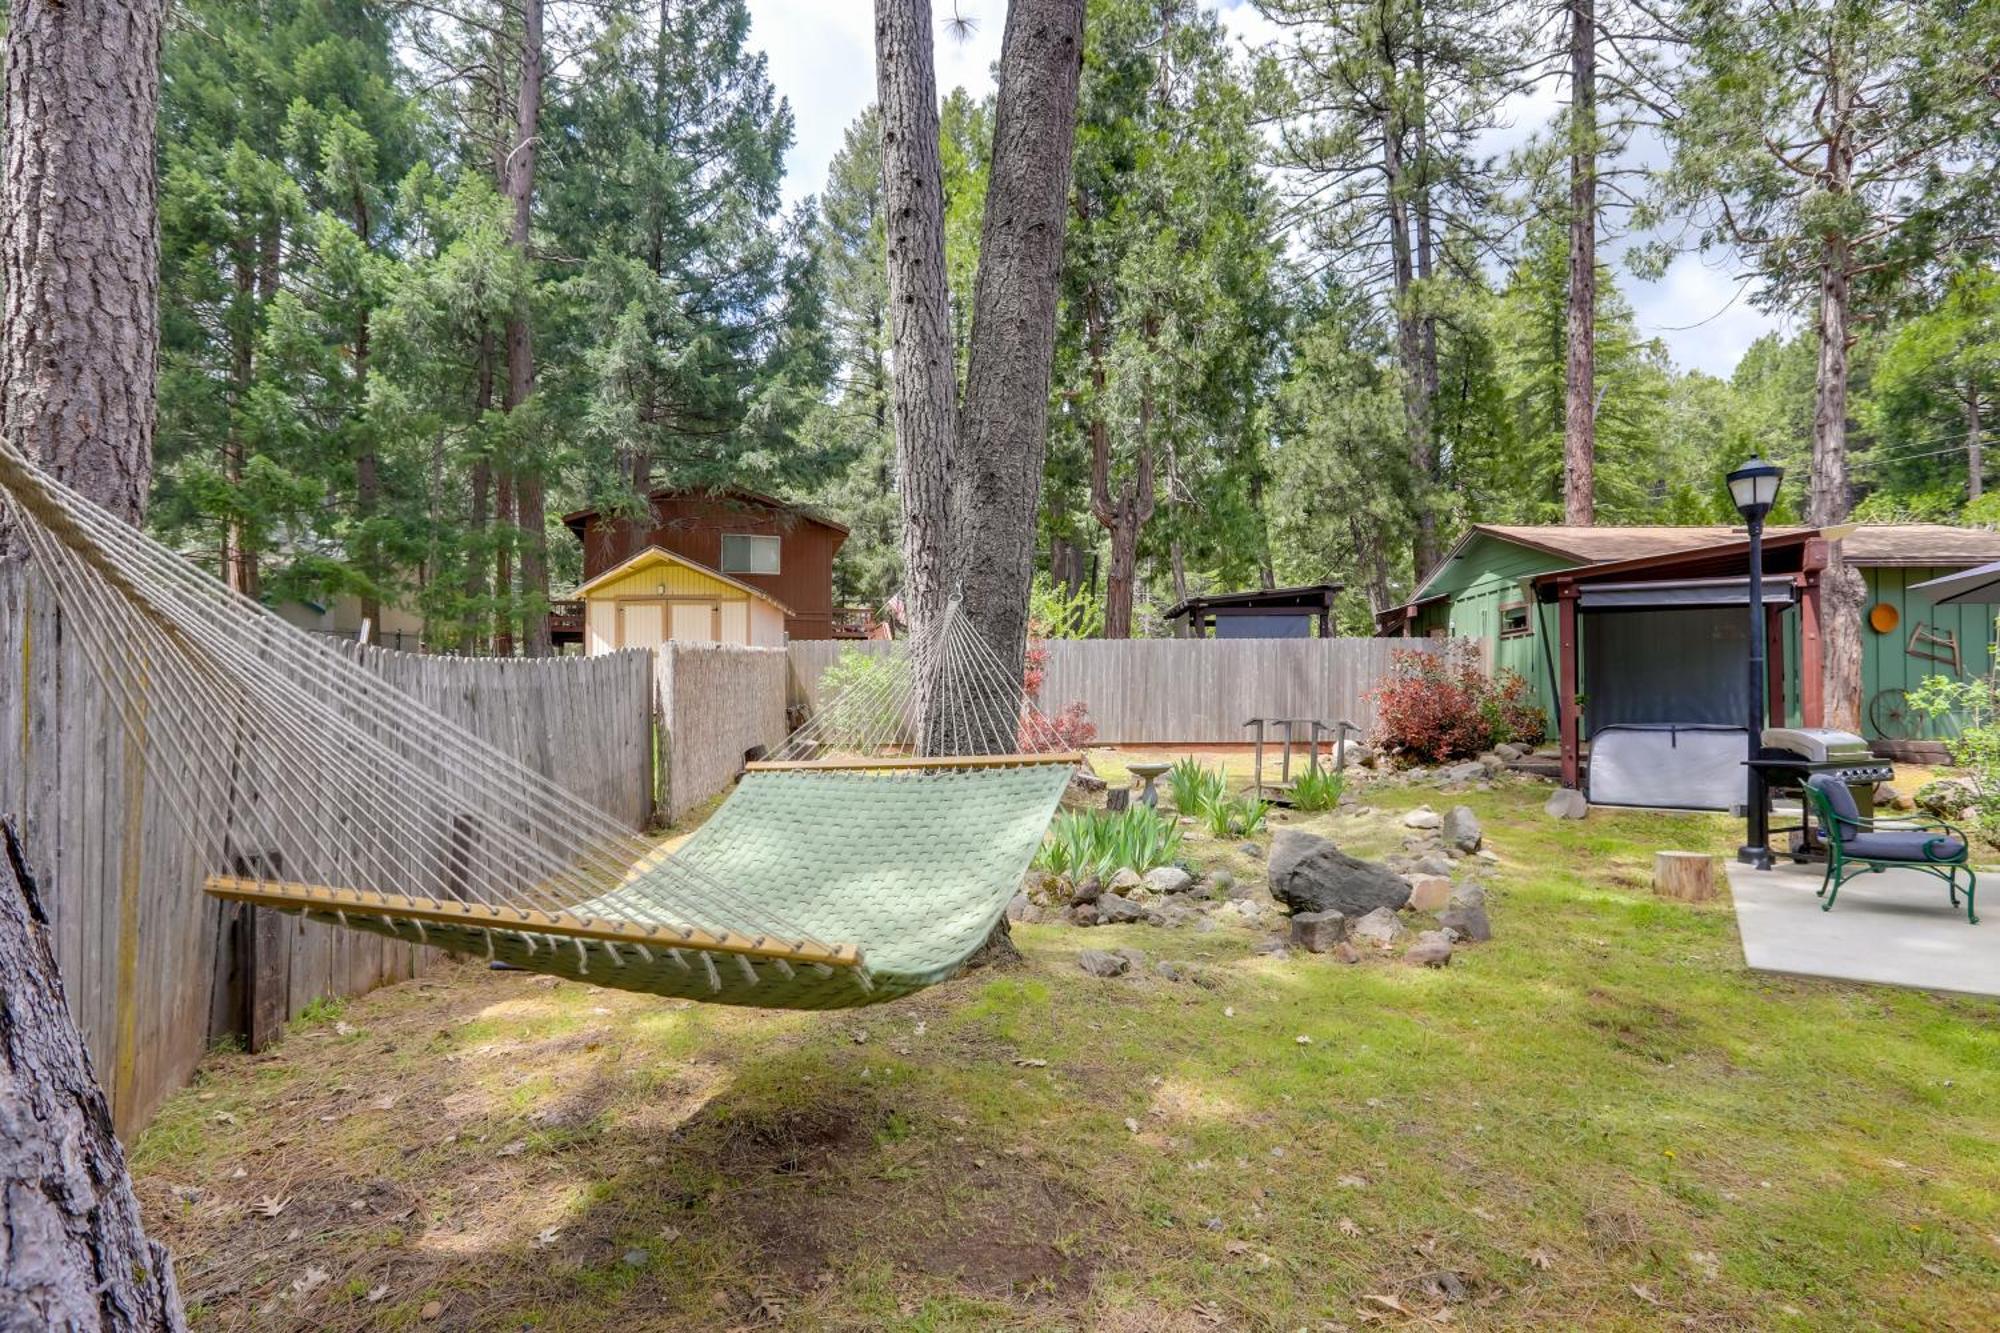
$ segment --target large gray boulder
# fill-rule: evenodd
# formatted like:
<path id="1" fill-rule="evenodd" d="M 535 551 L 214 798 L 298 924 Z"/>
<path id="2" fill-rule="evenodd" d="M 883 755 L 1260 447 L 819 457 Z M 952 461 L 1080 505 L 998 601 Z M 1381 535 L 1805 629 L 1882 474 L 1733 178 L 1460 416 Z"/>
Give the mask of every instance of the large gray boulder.
<path id="1" fill-rule="evenodd" d="M 1127 924 L 1144 920 L 1147 914 L 1144 905 L 1126 898 L 1118 894 L 1106 892 L 1100 896 L 1096 904 L 1099 924 Z"/>
<path id="2" fill-rule="evenodd" d="M 1270 854 L 1268 881 L 1271 895 L 1296 913 L 1338 911 L 1349 917 L 1359 917 L 1377 908 L 1401 909 L 1409 900 L 1410 886 L 1385 866 L 1355 858 L 1339 850 L 1330 840 L 1288 827 L 1277 832 Z"/>

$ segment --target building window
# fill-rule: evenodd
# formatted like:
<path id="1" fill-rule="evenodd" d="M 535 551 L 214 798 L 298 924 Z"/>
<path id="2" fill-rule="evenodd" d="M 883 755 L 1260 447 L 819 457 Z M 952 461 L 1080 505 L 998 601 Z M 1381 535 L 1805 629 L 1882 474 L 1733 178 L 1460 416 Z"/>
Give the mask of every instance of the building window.
<path id="1" fill-rule="evenodd" d="M 1503 639 L 1522 638 L 1529 637 L 1532 632 L 1528 606 L 1525 602 L 1503 605 L 1500 609 L 1499 637 Z"/>
<path id="2" fill-rule="evenodd" d="M 737 574 L 774 575 L 780 572 L 780 538 L 776 536 L 726 534 L 722 537 L 721 552 L 721 572 Z"/>

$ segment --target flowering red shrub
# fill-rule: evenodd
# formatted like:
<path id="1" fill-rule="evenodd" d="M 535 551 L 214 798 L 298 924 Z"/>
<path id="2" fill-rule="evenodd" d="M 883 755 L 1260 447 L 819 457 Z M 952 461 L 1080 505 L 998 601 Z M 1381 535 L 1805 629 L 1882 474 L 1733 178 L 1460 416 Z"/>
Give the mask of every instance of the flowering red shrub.
<path id="1" fill-rule="evenodd" d="M 1527 681 L 1514 671 L 1501 671 L 1492 679 L 1486 675 L 1476 649 L 1456 643 L 1437 653 L 1409 650 L 1394 652 L 1390 679 L 1370 693 L 1379 711 L 1374 741 L 1388 751 L 1402 751 L 1420 762 L 1437 762 L 1473 756 L 1505 741 L 1531 745 L 1541 741 L 1546 724 Z"/>
<path id="2" fill-rule="evenodd" d="M 1023 689 L 1025 708 L 1019 731 L 1018 744 L 1021 753 L 1047 753 L 1080 750 L 1095 740 L 1096 730 L 1082 701 L 1073 701 L 1058 712 L 1044 715 L 1039 709 L 1039 696 L 1046 674 L 1048 651 L 1044 644 L 1031 640 L 1027 646 L 1024 660 Z"/>

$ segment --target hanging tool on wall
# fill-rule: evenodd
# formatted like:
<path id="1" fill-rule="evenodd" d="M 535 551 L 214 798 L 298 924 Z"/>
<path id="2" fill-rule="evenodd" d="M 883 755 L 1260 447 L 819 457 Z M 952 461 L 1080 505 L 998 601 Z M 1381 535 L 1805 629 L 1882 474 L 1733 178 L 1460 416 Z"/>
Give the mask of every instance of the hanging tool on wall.
<path id="1" fill-rule="evenodd" d="M 1918 621 L 1913 624 L 1906 646 L 1906 656 L 1950 665 L 1955 675 L 1963 675 L 1963 662 L 1956 631 L 1926 628 L 1926 622 Z"/>

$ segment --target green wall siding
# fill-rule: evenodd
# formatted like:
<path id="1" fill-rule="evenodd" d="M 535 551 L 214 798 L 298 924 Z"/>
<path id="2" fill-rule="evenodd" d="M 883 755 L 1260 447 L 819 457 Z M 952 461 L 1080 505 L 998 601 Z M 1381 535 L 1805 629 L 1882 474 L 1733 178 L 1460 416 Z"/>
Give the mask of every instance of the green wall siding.
<path id="1" fill-rule="evenodd" d="M 1891 689 L 1914 690 L 1927 676 L 1952 674 L 1951 664 L 1912 656 L 1907 651 L 1913 628 L 1921 622 L 1927 630 L 1952 632 L 1957 636 L 1963 669 L 1957 678 L 1972 679 L 1994 668 L 1995 614 L 2000 608 L 1989 605 L 1935 605 L 1926 594 L 1911 591 L 1912 586 L 1954 571 L 1948 568 L 1871 568 L 1864 570 L 1868 588 L 1867 609 L 1883 601 L 1898 610 L 1898 625 L 1886 634 L 1877 633 L 1864 621 L 1862 632 L 1863 643 L 1862 704 L 1864 731 L 1872 738 L 1876 733 L 1871 714 L 1879 693 Z M 1939 735 L 1939 728 L 1926 723 L 1918 734 L 1927 738 Z"/>

